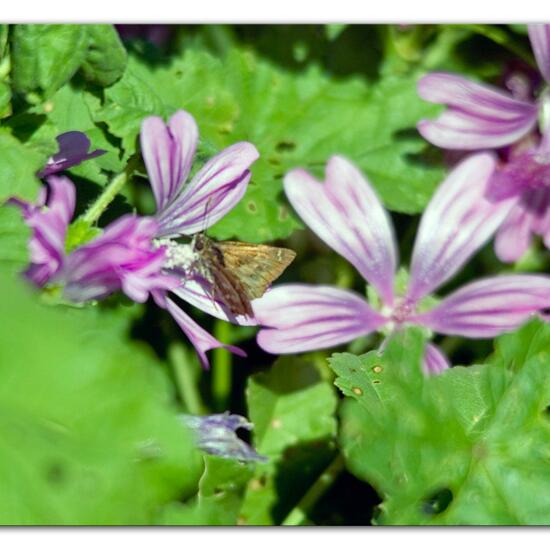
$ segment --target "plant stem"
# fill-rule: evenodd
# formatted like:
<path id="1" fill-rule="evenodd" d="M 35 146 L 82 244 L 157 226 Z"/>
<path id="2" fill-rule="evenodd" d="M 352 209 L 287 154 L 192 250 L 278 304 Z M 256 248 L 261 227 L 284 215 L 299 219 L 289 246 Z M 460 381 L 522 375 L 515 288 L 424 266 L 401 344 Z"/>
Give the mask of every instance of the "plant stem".
<path id="1" fill-rule="evenodd" d="M 345 467 L 345 463 L 343 455 L 340 452 L 336 457 L 309 489 L 299 502 L 290 512 L 282 523 L 282 525 L 301 525 L 307 517 L 307 514 L 319 499 L 334 482 Z"/>
<path id="2" fill-rule="evenodd" d="M 196 415 L 206 414 L 206 410 L 202 402 L 197 386 L 196 376 L 193 376 L 192 367 L 185 350 L 184 346 L 179 343 L 173 343 L 168 350 L 169 361 L 172 366 L 181 398 L 189 414 Z"/>
<path id="3" fill-rule="evenodd" d="M 81 220 L 90 225 L 90 226 L 96 222 L 107 207 L 114 199 L 127 181 L 129 174 L 127 168 L 125 171 L 115 176 L 96 200 L 81 217 Z"/>
<path id="4" fill-rule="evenodd" d="M 213 353 L 212 382 L 212 394 L 215 407 L 217 411 L 225 410 L 228 405 L 231 391 L 232 379 L 232 356 L 230 352 L 223 348 L 216 348 Z M 215 338 L 227 344 L 231 336 L 231 326 L 223 321 L 219 320 L 215 322 L 214 333 Z"/>

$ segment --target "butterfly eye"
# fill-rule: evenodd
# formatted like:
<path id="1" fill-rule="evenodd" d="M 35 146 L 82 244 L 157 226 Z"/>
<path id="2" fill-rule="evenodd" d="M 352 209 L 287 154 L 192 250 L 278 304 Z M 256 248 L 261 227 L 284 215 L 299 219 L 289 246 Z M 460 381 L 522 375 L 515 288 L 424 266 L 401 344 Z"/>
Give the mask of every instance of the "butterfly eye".
<path id="1" fill-rule="evenodd" d="M 193 249 L 196 251 L 202 251 L 204 248 L 204 239 L 199 236 L 196 236 L 193 242 Z"/>

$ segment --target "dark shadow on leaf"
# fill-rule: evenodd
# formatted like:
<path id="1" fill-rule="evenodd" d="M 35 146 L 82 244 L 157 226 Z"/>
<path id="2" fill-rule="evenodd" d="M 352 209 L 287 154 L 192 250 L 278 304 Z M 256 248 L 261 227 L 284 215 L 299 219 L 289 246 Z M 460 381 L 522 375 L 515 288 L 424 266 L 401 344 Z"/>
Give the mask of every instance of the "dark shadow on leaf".
<path id="1" fill-rule="evenodd" d="M 423 513 L 429 516 L 437 516 L 446 510 L 453 500 L 453 494 L 451 490 L 447 488 L 442 488 L 432 494 L 423 501 L 421 507 Z"/>
<path id="2" fill-rule="evenodd" d="M 298 503 L 311 486 L 328 466 L 335 457 L 334 442 L 330 437 L 303 443 L 285 449 L 282 459 L 277 465 L 274 477 L 274 481 L 278 498 L 270 511 L 275 525 L 282 523 L 288 514 Z"/>
<path id="3" fill-rule="evenodd" d="M 357 75 L 373 80 L 377 77 L 380 63 L 382 59 L 382 46 L 379 39 L 379 30 L 376 25 L 349 25 L 334 40 L 330 40 L 323 25 L 239 25 L 234 27 L 235 33 L 242 45 L 255 49 L 261 56 L 288 70 L 300 72 L 311 63 L 318 64 L 334 77 L 346 77 Z M 362 55 L 349 55 L 350 51 L 360 51 Z"/>

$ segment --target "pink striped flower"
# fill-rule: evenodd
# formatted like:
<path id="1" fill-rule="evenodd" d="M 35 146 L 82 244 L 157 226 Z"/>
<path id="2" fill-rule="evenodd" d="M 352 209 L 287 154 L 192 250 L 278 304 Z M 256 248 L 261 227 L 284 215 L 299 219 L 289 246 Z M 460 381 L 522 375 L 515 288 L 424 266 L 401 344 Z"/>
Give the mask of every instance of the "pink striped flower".
<path id="1" fill-rule="evenodd" d="M 214 297 L 210 281 L 205 280 L 199 270 L 195 269 L 197 258 L 190 244 L 176 241 L 179 237 L 191 237 L 213 225 L 229 212 L 243 197 L 251 176 L 250 167 L 260 155 L 252 143 L 240 142 L 225 149 L 211 159 L 188 181 L 198 141 L 198 130 L 194 117 L 181 109 L 173 115 L 166 125 L 160 117 L 150 116 L 143 121 L 141 131 L 141 149 L 157 205 L 155 217 L 158 226 L 155 236 L 155 244 L 166 251 L 167 257 L 163 272 L 180 279 L 180 285 L 172 290 L 172 294 L 215 317 L 241 325 L 255 325 L 257 320 L 242 316 L 234 316 L 224 304 Z M 208 366 L 206 351 L 220 346 L 240 355 L 245 354 L 239 348 L 223 345 L 196 323 L 171 297 L 166 297 L 165 306 L 195 347 L 204 367 Z"/>
<path id="2" fill-rule="evenodd" d="M 339 345 L 374 331 L 397 330 L 406 325 L 424 326 L 434 332 L 476 338 L 489 338 L 514 329 L 539 311 L 550 306 L 550 277 L 538 275 L 497 276 L 478 280 L 455 291 L 434 307 L 427 304 L 426 298 L 454 276 L 475 252 L 487 242 L 514 206 L 512 201 L 491 202 L 484 197 L 485 188 L 496 164 L 491 154 L 476 154 L 461 162 L 439 187 L 422 217 L 413 251 L 407 290 L 399 296 L 395 291 L 395 274 L 398 263 L 396 245 L 389 217 L 369 183 L 353 165 L 343 158 L 335 156 L 327 163 L 325 184 L 318 182 L 306 171 L 297 168 L 286 175 L 284 185 L 289 201 L 308 226 L 329 246 L 349 261 L 375 290 L 382 305 L 376 309 L 357 293 L 333 287 L 293 284 L 276 286 L 253 304 L 256 318 L 264 327 L 258 334 L 258 344 L 268 352 L 279 354 L 302 352 Z M 430 373 L 439 372 L 450 366 L 442 351 L 432 344 L 428 344 L 425 352 L 424 369 Z"/>
<path id="3" fill-rule="evenodd" d="M 543 237 L 546 247 L 550 248 L 550 95 L 547 88 L 550 83 L 550 25 L 534 24 L 528 26 L 530 40 L 540 72 L 546 84 L 536 100 L 531 100 L 527 93 L 509 93 L 487 85 L 478 84 L 460 76 L 444 73 L 432 73 L 425 76 L 418 82 L 418 92 L 424 100 L 444 104 L 448 107 L 436 120 L 421 120 L 417 128 L 424 138 L 442 148 L 464 150 L 479 150 L 500 148 L 512 145 L 506 162 L 498 167 L 489 188 L 490 196 L 493 200 L 515 197 L 515 205 L 498 232 L 495 243 L 496 252 L 501 261 L 510 262 L 518 260 L 528 248 L 534 234 Z M 537 142 L 526 149 L 521 143 L 526 139 Z"/>

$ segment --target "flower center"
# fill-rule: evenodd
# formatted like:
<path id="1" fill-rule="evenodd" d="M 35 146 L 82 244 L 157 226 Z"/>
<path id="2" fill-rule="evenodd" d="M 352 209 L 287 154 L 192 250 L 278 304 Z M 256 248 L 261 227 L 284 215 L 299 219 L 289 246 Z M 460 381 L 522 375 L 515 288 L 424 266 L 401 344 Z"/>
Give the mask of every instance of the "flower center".
<path id="1" fill-rule="evenodd" d="M 166 255 L 164 265 L 164 269 L 171 269 L 182 270 L 186 272 L 190 271 L 196 263 L 198 259 L 198 255 L 194 250 L 192 244 L 182 244 L 175 242 L 168 238 L 160 238 L 153 241 L 156 248 L 164 248 Z"/>
<path id="2" fill-rule="evenodd" d="M 391 332 L 405 324 L 410 316 L 416 312 L 416 304 L 408 300 L 402 298 L 398 298 L 396 303 L 392 308 L 387 307 L 383 308 L 381 312 L 388 320 L 385 326 L 387 330 Z"/>

